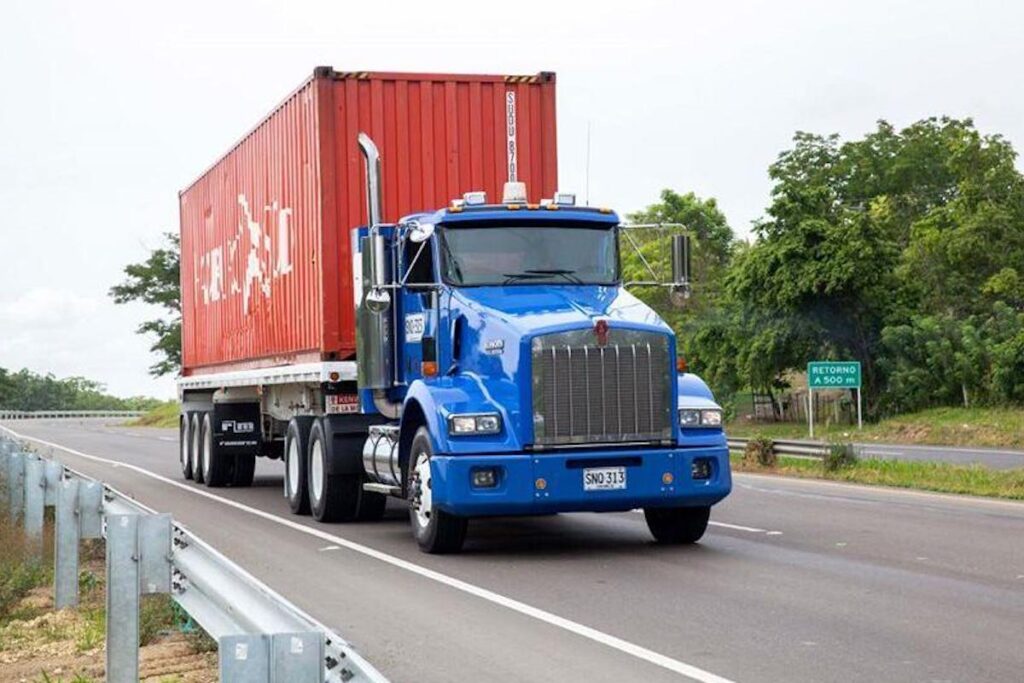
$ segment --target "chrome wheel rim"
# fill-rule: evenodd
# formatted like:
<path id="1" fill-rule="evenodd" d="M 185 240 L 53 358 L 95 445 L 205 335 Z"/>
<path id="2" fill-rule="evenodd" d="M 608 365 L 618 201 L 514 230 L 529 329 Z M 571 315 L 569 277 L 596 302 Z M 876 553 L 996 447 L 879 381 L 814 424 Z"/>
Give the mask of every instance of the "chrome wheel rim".
<path id="1" fill-rule="evenodd" d="M 288 447 L 287 463 L 286 492 L 291 499 L 295 497 L 299 469 L 297 440 L 291 440 Z"/>
<path id="2" fill-rule="evenodd" d="M 413 507 L 417 524 L 421 528 L 425 528 L 429 525 L 432 513 L 432 500 L 430 462 L 429 456 L 424 450 L 416 455 L 413 479 Z"/>
<path id="3" fill-rule="evenodd" d="M 318 439 L 313 442 L 311 449 L 310 468 L 311 494 L 315 501 L 319 502 L 321 498 L 324 479 L 323 448 L 321 441 Z"/>

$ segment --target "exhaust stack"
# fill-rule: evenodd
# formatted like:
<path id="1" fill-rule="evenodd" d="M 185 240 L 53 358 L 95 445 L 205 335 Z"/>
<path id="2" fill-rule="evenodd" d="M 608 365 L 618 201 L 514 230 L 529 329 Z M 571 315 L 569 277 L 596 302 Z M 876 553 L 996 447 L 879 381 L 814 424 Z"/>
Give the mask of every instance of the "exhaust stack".
<path id="1" fill-rule="evenodd" d="M 363 267 L 363 287 L 364 295 L 357 312 L 357 342 L 358 382 L 360 389 L 372 389 L 375 408 L 385 416 L 392 419 L 399 417 L 401 405 L 388 400 L 385 392 L 394 385 L 394 332 L 393 315 L 389 313 L 391 298 L 387 288 L 390 281 L 387 241 L 380 230 L 381 218 L 381 162 L 378 149 L 370 137 L 361 131 L 356 139 L 365 158 L 367 211 L 369 235 L 361 240 L 361 252 Z"/>

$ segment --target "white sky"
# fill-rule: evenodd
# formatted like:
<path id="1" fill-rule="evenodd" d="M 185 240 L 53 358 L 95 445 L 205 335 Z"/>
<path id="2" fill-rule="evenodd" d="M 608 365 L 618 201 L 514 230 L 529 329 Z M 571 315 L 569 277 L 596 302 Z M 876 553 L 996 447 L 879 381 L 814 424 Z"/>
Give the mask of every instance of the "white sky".
<path id="1" fill-rule="evenodd" d="M 1024 4 L 1009 2 L 646 2 L 606 3 L 510 2 L 161 2 L 64 2 L 6 0 L 0 16 L 0 351 L 0 366 L 97 378 L 115 393 L 173 396 L 173 381 L 148 378 L 150 341 L 132 332 L 151 312 L 144 307 L 113 306 L 106 294 L 126 263 L 142 260 L 163 231 L 177 230 L 177 193 L 319 64 L 346 70 L 382 70 L 523 73 L 557 71 L 561 187 L 583 192 L 587 124 L 592 125 L 591 200 L 627 212 L 653 202 L 663 186 L 717 198 L 736 232 L 745 235 L 768 201 L 767 167 L 798 130 L 860 136 L 883 117 L 900 126 L 929 115 L 973 116 L 982 131 L 999 133 L 1024 146 L 1024 88 L 1019 87 L 1024 55 Z"/>

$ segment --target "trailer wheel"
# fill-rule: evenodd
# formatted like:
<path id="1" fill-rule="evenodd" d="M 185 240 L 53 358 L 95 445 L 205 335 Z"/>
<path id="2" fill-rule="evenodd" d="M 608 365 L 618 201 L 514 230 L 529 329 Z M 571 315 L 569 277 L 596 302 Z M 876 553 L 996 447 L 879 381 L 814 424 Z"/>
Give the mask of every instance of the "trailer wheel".
<path id="1" fill-rule="evenodd" d="M 406 477 L 408 485 L 410 508 L 410 517 L 414 535 L 421 550 L 428 553 L 438 554 L 455 553 L 460 551 L 465 538 L 468 522 L 467 518 L 453 515 L 437 508 L 432 501 L 432 480 L 430 468 L 430 460 L 432 456 L 432 444 L 426 427 L 420 427 L 413 437 Z"/>
<path id="2" fill-rule="evenodd" d="M 252 486 L 254 478 L 254 473 L 256 461 L 256 457 L 252 455 L 236 455 L 231 478 L 231 485 L 234 487 L 248 487 Z"/>
<path id="3" fill-rule="evenodd" d="M 228 455 L 220 452 L 214 439 L 213 420 L 212 413 L 208 412 L 203 415 L 202 428 L 202 455 L 201 459 L 203 479 L 208 488 L 223 487 L 232 480 L 232 462 Z"/>
<path id="4" fill-rule="evenodd" d="M 204 482 L 201 461 L 202 440 L 201 440 L 202 412 L 194 412 L 190 414 L 190 459 L 191 469 L 194 481 L 200 484 Z"/>
<path id="5" fill-rule="evenodd" d="M 285 469 L 285 496 L 288 500 L 290 508 L 294 514 L 309 514 L 310 509 L 307 483 L 307 469 L 306 464 L 311 427 L 314 421 L 313 416 L 296 416 L 289 421 L 285 439 L 284 451 Z"/>
<path id="6" fill-rule="evenodd" d="M 179 459 L 184 479 L 190 481 L 193 477 L 190 448 L 192 440 L 191 432 L 190 415 L 186 413 L 180 416 L 179 423 Z"/>
<path id="7" fill-rule="evenodd" d="M 699 507 L 651 508 L 644 508 L 645 518 L 649 529 L 657 542 L 664 544 L 691 544 L 697 542 L 705 533 L 708 523 L 710 512 L 710 506 Z"/>

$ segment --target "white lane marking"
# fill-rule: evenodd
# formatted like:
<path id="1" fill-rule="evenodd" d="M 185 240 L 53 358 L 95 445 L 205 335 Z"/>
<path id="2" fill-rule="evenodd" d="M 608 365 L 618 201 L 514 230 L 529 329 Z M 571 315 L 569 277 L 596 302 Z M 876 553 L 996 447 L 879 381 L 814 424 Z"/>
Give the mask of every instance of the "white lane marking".
<path id="1" fill-rule="evenodd" d="M 157 438 L 162 441 L 175 442 L 179 441 L 179 437 L 162 436 L 158 436 Z"/>
<path id="2" fill-rule="evenodd" d="M 873 456 L 877 455 L 886 456 L 899 456 L 903 455 L 903 452 L 880 450 L 865 448 L 861 451 L 863 455 L 869 455 Z"/>
<path id="3" fill-rule="evenodd" d="M 127 468 L 151 478 L 306 534 L 313 536 L 407 571 L 561 629 L 702 683 L 735 683 L 728 679 L 622 639 L 478 586 L 341 537 L 275 515 L 179 482 L 136 466 L 85 453 L 51 442 L 19 434 L 8 428 L 0 426 L 16 438 L 34 442 L 103 464 Z"/>
<path id="4" fill-rule="evenodd" d="M 322 547 L 317 551 L 319 552 L 323 552 L 337 550 L 341 549 L 340 546 L 334 545 L 330 545 Z"/>
<path id="5" fill-rule="evenodd" d="M 781 535 L 782 532 L 773 532 L 763 529 L 727 523 L 721 522 L 709 521 L 709 525 L 736 530 L 744 531 L 752 533 L 759 533 L 775 535 Z"/>

